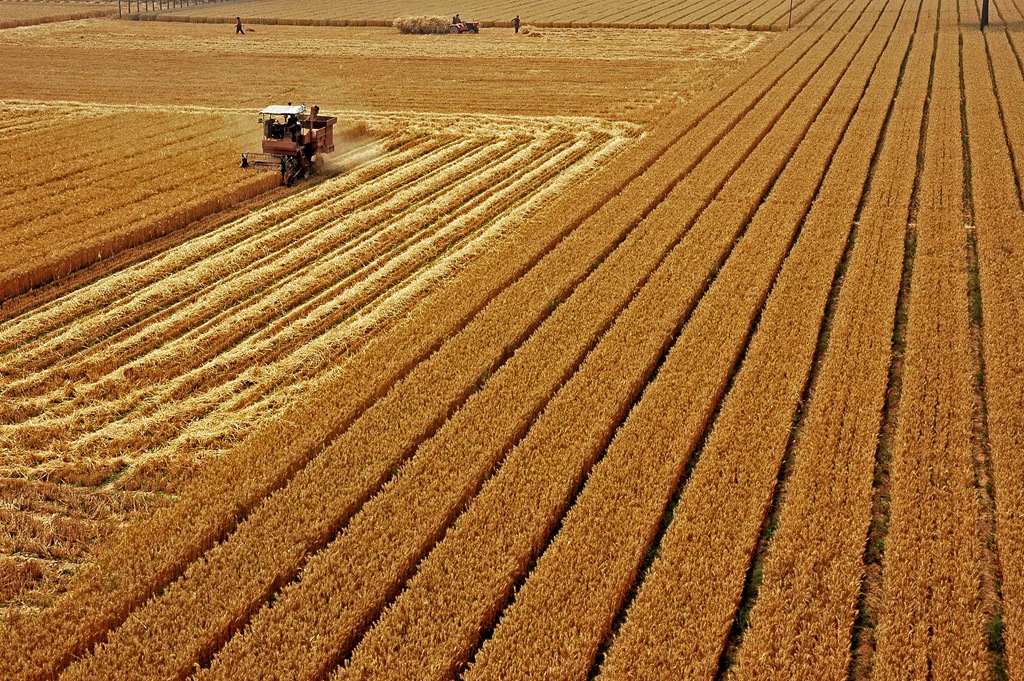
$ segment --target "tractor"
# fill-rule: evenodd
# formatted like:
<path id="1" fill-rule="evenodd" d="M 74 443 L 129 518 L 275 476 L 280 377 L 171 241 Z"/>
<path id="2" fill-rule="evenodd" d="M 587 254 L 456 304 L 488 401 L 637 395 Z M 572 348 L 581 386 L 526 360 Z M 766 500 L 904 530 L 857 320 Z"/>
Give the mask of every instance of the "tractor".
<path id="1" fill-rule="evenodd" d="M 448 33 L 454 34 L 469 33 L 479 33 L 480 22 L 468 22 L 459 20 L 461 21 L 451 23 L 448 29 Z"/>
<path id="2" fill-rule="evenodd" d="M 319 107 L 314 106 L 307 115 L 305 104 L 294 106 L 290 104 L 268 106 L 259 113 L 258 120 L 263 130 L 262 152 L 242 152 L 241 168 L 272 167 L 280 170 L 282 183 L 290 186 L 298 179 L 306 178 L 312 173 L 323 155 L 334 151 L 333 126 L 337 121 L 336 117 L 319 115 Z"/>

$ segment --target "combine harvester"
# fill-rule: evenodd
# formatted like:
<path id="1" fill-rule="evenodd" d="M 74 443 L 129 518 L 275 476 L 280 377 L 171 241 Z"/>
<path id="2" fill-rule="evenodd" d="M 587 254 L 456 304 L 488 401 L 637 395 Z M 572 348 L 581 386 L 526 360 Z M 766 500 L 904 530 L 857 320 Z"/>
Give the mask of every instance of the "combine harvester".
<path id="1" fill-rule="evenodd" d="M 334 152 L 333 127 L 338 118 L 319 115 L 319 107 L 314 105 L 308 115 L 304 104 L 295 106 L 290 104 L 269 106 L 260 112 L 258 120 L 263 127 L 262 152 L 242 152 L 241 168 L 272 167 L 280 169 L 282 184 L 290 186 L 295 180 L 308 177 L 319 163 L 321 155 Z"/>

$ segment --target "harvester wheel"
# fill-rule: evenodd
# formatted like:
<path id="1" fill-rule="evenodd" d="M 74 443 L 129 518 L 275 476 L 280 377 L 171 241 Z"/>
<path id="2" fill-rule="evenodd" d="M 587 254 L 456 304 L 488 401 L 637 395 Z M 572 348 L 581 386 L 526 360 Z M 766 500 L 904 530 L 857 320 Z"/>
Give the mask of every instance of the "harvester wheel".
<path id="1" fill-rule="evenodd" d="M 296 158 L 296 157 L 282 157 L 282 184 L 290 187 L 300 175 L 302 169 Z"/>
<path id="2" fill-rule="evenodd" d="M 449 27 L 448 32 L 449 33 L 456 34 L 454 33 L 459 33 L 459 30 L 457 26 L 453 25 Z"/>

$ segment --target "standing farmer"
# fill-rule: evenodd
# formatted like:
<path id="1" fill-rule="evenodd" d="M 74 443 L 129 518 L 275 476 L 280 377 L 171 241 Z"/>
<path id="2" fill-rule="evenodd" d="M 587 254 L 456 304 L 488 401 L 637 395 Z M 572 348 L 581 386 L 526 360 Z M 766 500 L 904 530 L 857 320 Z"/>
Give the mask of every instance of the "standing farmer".
<path id="1" fill-rule="evenodd" d="M 513 26 L 516 34 L 520 33 L 519 32 L 520 26 L 520 19 L 519 15 L 516 15 L 512 21 Z"/>
<path id="2" fill-rule="evenodd" d="M 240 17 L 236 17 L 236 34 L 243 34 L 244 36 L 244 31 Z"/>

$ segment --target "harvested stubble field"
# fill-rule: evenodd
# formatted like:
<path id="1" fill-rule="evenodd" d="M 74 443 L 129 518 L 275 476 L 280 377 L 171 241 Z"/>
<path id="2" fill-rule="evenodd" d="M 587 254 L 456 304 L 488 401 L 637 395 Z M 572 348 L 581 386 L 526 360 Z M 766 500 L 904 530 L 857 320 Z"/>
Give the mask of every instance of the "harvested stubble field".
<path id="1" fill-rule="evenodd" d="M 478 21 L 485 27 L 509 27 L 513 16 L 518 15 L 529 26 L 545 28 L 734 28 L 785 31 L 789 22 L 790 3 L 786 0 L 528 0 L 472 0 L 455 6 L 438 0 L 353 0 L 341 4 L 327 0 L 242 0 L 229 4 L 195 5 L 143 16 L 164 21 L 231 21 L 240 14 L 249 23 L 357 26 L 370 25 L 389 26 L 395 18 L 410 16 L 451 16 L 457 9 L 464 19 Z M 793 4 L 793 22 L 802 19 L 821 0 L 795 0 Z"/>
<path id="2" fill-rule="evenodd" d="M 1008 0 L 993 1 L 993 26 L 982 34 L 972 0 L 817 0 L 793 29 L 757 46 L 741 33 L 718 34 L 748 59 L 682 103 L 666 76 L 658 103 L 621 93 L 584 119 L 564 92 L 525 117 L 514 98 L 438 102 L 435 113 L 374 111 L 364 100 L 344 115 L 371 135 L 353 140 L 329 179 L 257 206 L 137 263 L 45 289 L 0 325 L 6 527 L 20 527 L 18 565 L 76 572 L 32 607 L 11 608 L 0 626 L 0 676 L 21 679 L 580 679 L 998 679 L 1024 676 L 1024 562 L 1021 548 L 1024 342 L 1021 338 L 1024 103 L 1024 14 Z M 391 55 L 419 49 L 443 65 L 448 44 L 480 61 L 496 45 L 518 65 L 555 57 L 544 39 L 406 36 L 380 39 Z M 170 52 L 169 23 L 82 25 L 113 45 L 137 31 Z M 295 38 L 365 41 L 373 29 L 266 27 Z M 669 49 L 667 34 L 644 31 L 609 40 L 610 59 L 631 63 L 629 43 Z M 558 31 L 588 62 L 603 36 L 593 29 Z M 227 53 L 215 24 L 182 29 Z M 62 26 L 26 38 L 55 46 L 71 36 Z M 140 88 L 141 98 L 180 100 L 172 86 Z"/>
<path id="3" fill-rule="evenodd" d="M 115 15 L 117 9 L 107 5 L 88 3 L 32 2 L 0 2 L 0 29 L 5 29 L 64 21 L 68 21 Z"/>
<path id="4" fill-rule="evenodd" d="M 0 33 L 0 94 L 32 100 L 72 100 L 130 104 L 143 103 L 261 108 L 269 101 L 314 98 L 324 110 L 417 111 L 436 113 L 467 112 L 533 116 L 583 116 L 648 123 L 679 103 L 689 101 L 765 44 L 769 36 L 739 31 L 654 31 L 639 43 L 625 31 L 560 31 L 535 40 L 518 40 L 502 31 L 485 31 L 471 41 L 452 42 L 449 36 L 403 35 L 393 28 L 356 28 L 259 26 L 254 33 L 236 37 L 232 26 L 88 20 Z M 180 68 L 181 51 L 186 50 L 203 68 Z"/>

